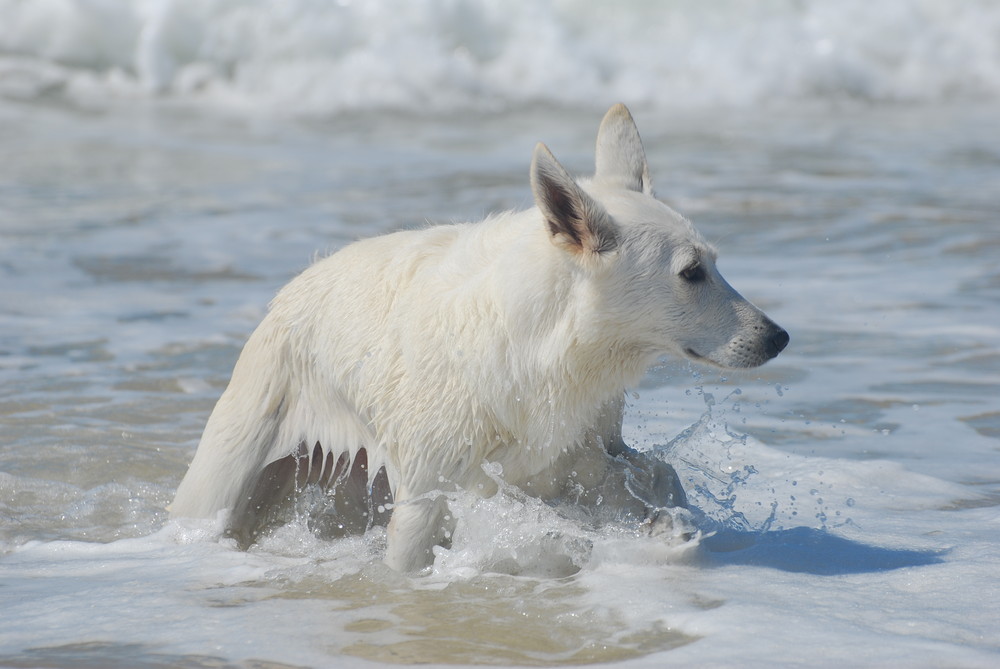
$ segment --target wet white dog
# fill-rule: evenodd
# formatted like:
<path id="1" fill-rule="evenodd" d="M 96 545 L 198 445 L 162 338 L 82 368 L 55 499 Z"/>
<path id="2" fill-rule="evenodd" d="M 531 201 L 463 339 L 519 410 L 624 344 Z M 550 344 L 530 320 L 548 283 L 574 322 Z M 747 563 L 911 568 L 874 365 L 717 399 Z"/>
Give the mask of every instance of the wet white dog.
<path id="1" fill-rule="evenodd" d="M 276 518 L 274 508 L 311 482 L 328 491 L 337 528 L 361 530 L 388 517 L 386 562 L 396 570 L 413 571 L 431 563 L 434 545 L 446 544 L 453 526 L 445 494 L 458 488 L 493 495 L 499 480 L 545 499 L 569 498 L 616 517 L 648 522 L 651 532 L 681 534 L 672 509 L 685 506 L 685 496 L 672 467 L 628 448 L 620 437 L 624 389 L 637 383 L 650 363 L 666 352 L 728 368 L 756 367 L 781 352 L 789 335 L 731 288 L 715 268 L 716 254 L 686 219 L 655 198 L 639 134 L 627 109 L 618 104 L 607 113 L 598 131 L 595 176 L 588 180 L 574 181 L 543 144 L 535 148 L 529 176 L 537 207 L 522 212 L 498 214 L 482 222 L 400 232 L 354 243 L 307 269 L 280 292 L 242 352 L 229 385 L 216 406 L 170 510 L 174 517 L 209 517 L 228 509 L 228 531 L 246 545 Z"/>

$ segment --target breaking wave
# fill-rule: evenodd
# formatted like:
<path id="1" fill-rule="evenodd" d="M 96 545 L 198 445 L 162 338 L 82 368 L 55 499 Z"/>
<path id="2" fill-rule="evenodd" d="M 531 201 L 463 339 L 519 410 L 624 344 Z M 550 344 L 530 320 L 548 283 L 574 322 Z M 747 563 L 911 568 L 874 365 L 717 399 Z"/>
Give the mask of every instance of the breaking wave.
<path id="1" fill-rule="evenodd" d="M 732 0 L 704 3 L 697 0 L 602 2 L 594 0 L 503 1 L 499 0 L 328 1 L 322 0 L 0 0 L 0 97 L 31 100 L 54 98 L 84 105 L 155 100 L 248 113 L 320 117 L 348 111 L 399 110 L 434 113 L 452 110 L 503 110 L 534 105 L 605 107 L 614 100 L 655 107 L 741 106 L 811 102 L 920 103 L 993 101 L 1000 97 L 1000 4 L 985 0 L 906 0 L 822 2 L 783 0 L 749 3 Z"/>

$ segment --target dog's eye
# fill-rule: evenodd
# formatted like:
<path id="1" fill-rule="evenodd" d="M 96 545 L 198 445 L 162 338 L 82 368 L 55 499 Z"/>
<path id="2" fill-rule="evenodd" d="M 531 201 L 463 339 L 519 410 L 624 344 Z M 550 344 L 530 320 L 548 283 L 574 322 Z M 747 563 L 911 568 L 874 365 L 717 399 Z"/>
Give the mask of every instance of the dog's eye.
<path id="1" fill-rule="evenodd" d="M 705 280 L 706 274 L 703 268 L 700 264 L 696 264 L 684 269 L 680 274 L 683 279 L 690 283 L 697 283 Z"/>

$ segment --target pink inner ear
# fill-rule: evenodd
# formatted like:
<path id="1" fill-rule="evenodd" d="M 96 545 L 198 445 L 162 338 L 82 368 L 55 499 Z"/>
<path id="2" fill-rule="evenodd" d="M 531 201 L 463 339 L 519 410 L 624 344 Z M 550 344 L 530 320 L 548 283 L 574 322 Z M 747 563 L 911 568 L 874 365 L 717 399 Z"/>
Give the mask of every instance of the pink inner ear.
<path id="1" fill-rule="evenodd" d="M 540 191 L 539 195 L 543 205 L 542 210 L 551 234 L 555 237 L 561 236 L 565 244 L 575 252 L 603 253 L 612 250 L 618 244 L 613 224 L 602 207 L 595 202 L 573 182 L 571 191 L 563 184 L 553 179 L 543 178 L 540 181 Z"/>
<path id="2" fill-rule="evenodd" d="M 543 184 L 543 191 L 542 196 L 545 200 L 546 208 L 545 216 L 548 227 L 553 235 L 565 235 L 573 245 L 583 249 L 585 245 L 585 237 L 589 234 L 579 198 L 575 197 L 553 182 L 545 180 Z"/>

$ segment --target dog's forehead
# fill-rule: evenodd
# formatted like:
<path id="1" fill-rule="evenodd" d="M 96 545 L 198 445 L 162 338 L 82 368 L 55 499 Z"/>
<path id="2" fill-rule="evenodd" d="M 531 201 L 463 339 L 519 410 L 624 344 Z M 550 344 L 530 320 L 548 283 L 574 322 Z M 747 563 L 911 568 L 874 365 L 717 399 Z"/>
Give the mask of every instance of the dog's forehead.
<path id="1" fill-rule="evenodd" d="M 602 203 L 615 221 L 626 240 L 638 245 L 646 247 L 651 251 L 655 249 L 658 255 L 669 257 L 672 264 L 676 261 L 690 265 L 715 259 L 716 252 L 689 220 L 664 203 L 647 195 L 636 193 L 617 193 L 602 199 Z"/>

